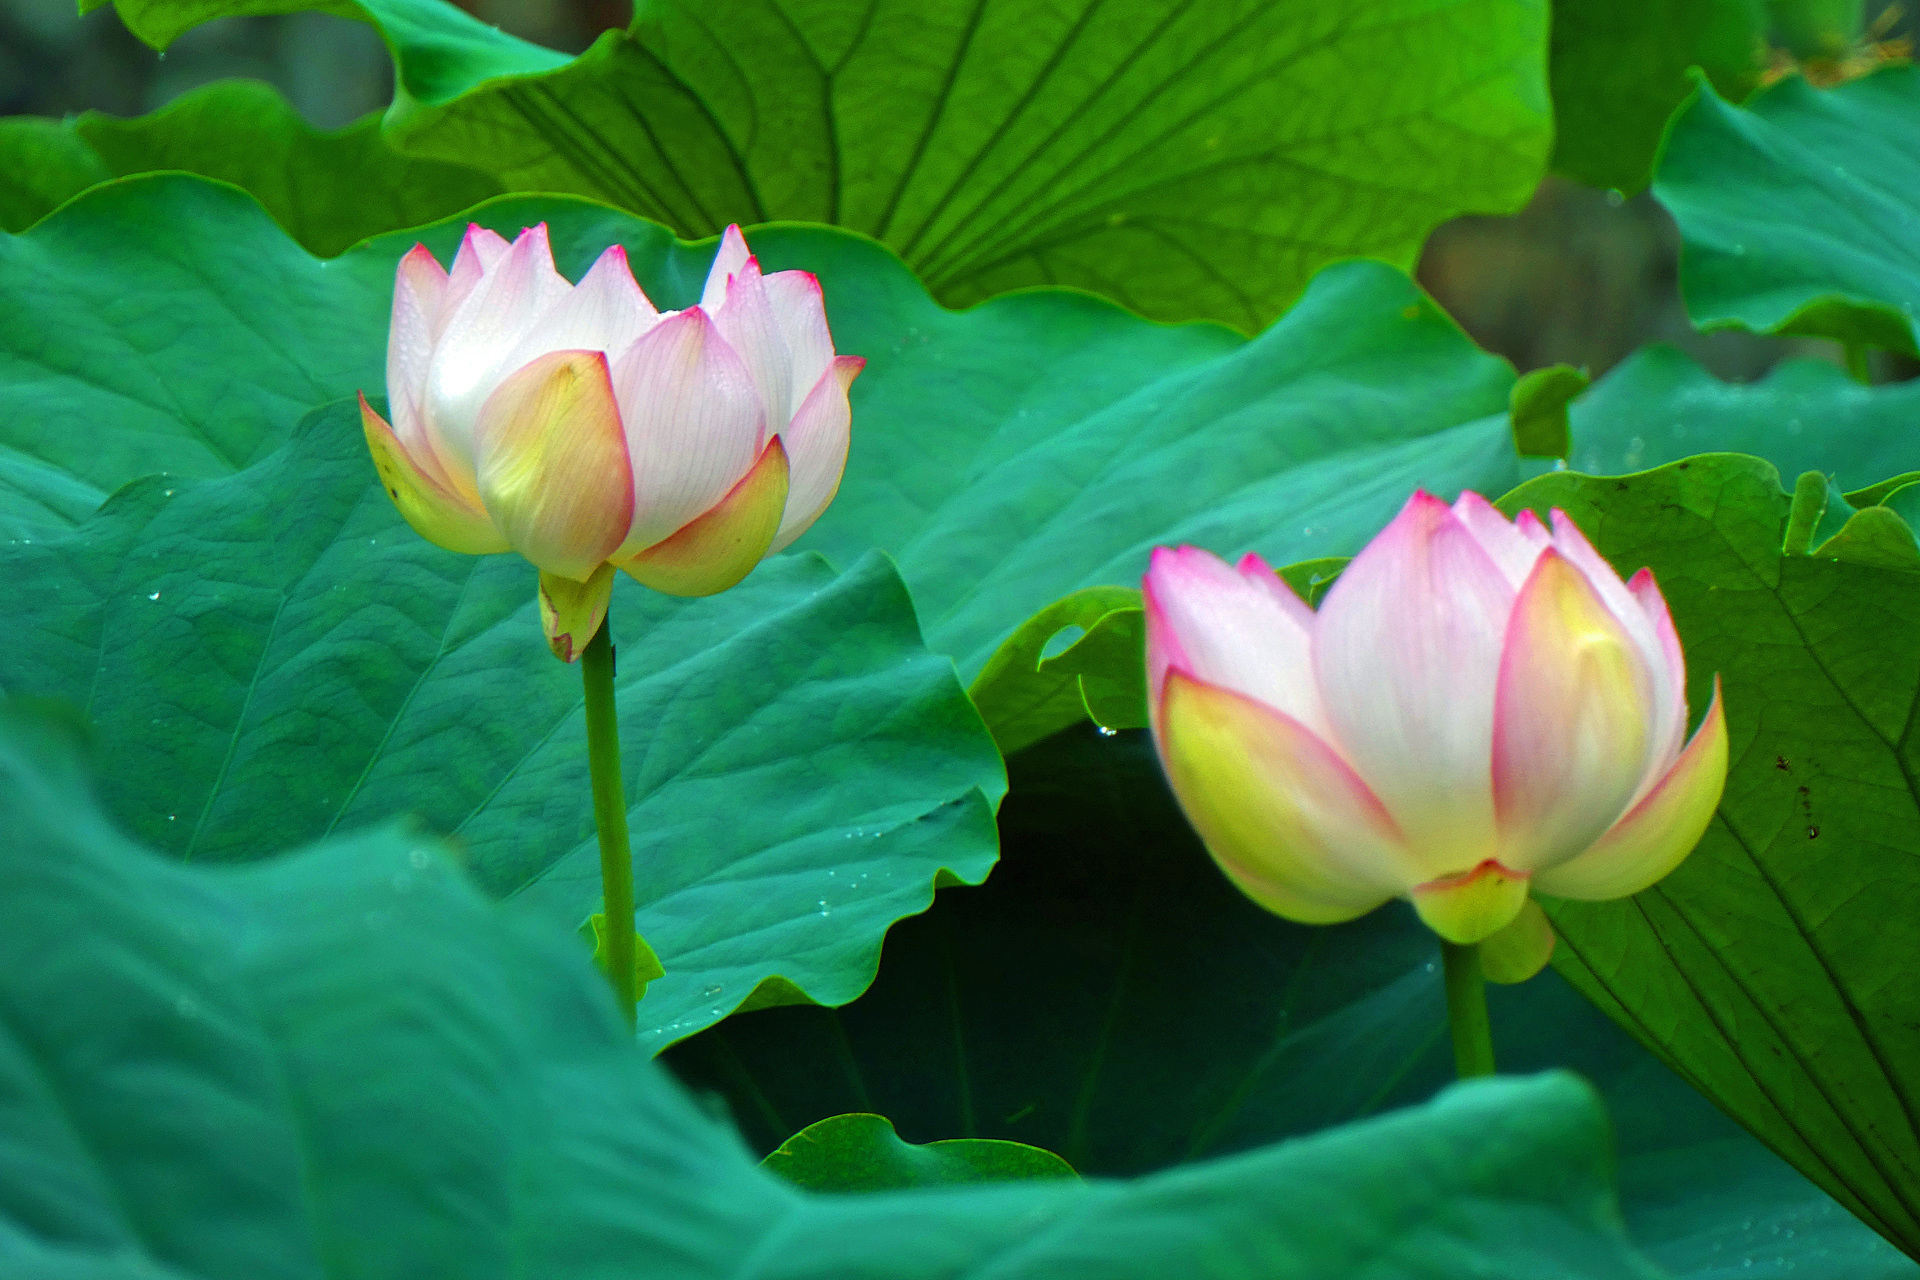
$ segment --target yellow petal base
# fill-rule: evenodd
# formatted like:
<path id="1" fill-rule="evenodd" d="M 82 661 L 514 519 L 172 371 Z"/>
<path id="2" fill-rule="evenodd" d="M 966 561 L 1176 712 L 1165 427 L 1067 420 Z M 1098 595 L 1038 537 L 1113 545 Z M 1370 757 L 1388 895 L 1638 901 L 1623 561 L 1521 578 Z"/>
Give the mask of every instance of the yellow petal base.
<path id="1" fill-rule="evenodd" d="M 695 597 L 715 594 L 737 584 L 765 557 L 780 526 L 789 487 L 789 468 L 785 449 L 777 437 L 770 441 L 753 467 L 714 507 L 619 567 L 647 587 L 672 596 Z"/>
<path id="2" fill-rule="evenodd" d="M 1493 860 L 1487 860 L 1468 873 L 1422 884 L 1412 891 L 1412 902 L 1422 920 L 1442 938 L 1460 945 L 1478 944 L 1515 921 L 1527 901 L 1529 876 L 1506 869 Z"/>
<path id="3" fill-rule="evenodd" d="M 603 563 L 584 583 L 543 572 L 539 581 L 539 601 L 543 628 L 554 655 L 569 664 L 578 658 L 605 618 L 613 582 L 613 566 Z"/>
<path id="4" fill-rule="evenodd" d="M 361 393 L 359 401 L 365 437 L 381 483 L 399 512 L 419 535 L 442 548 L 462 554 L 491 554 L 509 550 L 509 543 L 482 511 L 476 510 L 448 492 L 413 462 L 388 422 L 375 412 Z"/>

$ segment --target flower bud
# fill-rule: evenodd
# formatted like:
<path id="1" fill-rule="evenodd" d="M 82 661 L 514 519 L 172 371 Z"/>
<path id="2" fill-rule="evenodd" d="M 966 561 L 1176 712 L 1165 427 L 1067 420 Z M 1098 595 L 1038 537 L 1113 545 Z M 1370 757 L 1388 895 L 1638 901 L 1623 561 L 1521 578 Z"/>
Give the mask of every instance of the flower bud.
<path id="1" fill-rule="evenodd" d="M 1174 792 L 1213 856 L 1243 892 L 1282 916 L 1309 923 L 1342 922 L 1402 895 L 1444 939 L 1475 944 L 1514 924 L 1532 891 L 1582 900 L 1633 895 L 1671 872 L 1700 839 L 1717 805 L 1727 773 L 1727 738 L 1718 691 L 1689 743 L 1683 651 L 1650 570 L 1623 581 L 1560 510 L 1549 528 L 1529 511 L 1510 522 L 1471 492 L 1452 505 L 1420 492 L 1344 571 L 1315 613 L 1255 554 L 1233 566 L 1198 548 L 1156 549 L 1144 581 L 1151 728 Z"/>
<path id="2" fill-rule="evenodd" d="M 415 531 L 442 547 L 471 555 L 515 550 L 539 568 L 542 622 L 556 655 L 571 662 L 602 622 L 616 567 L 663 593 L 693 596 L 723 591 L 805 531 L 832 500 L 845 465 L 850 433 L 849 387 L 865 361 L 834 354 L 817 279 L 797 270 L 763 276 L 737 227 L 727 228 L 698 306 L 659 313 L 634 281 L 621 246 L 609 247 L 576 285 L 556 272 L 543 223 L 512 241 L 472 225 L 448 271 L 421 245 L 403 257 L 397 271 L 386 371 L 391 424 L 361 398 L 363 426 L 383 486 Z"/>

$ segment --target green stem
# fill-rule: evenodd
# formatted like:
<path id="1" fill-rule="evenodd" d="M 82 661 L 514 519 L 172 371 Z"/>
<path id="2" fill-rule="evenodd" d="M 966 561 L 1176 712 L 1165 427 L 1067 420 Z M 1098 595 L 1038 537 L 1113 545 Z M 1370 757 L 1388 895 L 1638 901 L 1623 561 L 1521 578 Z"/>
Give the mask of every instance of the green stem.
<path id="1" fill-rule="evenodd" d="M 1441 944 L 1449 1015 L 1458 1077 L 1462 1079 L 1493 1074 L 1496 1070 L 1478 945 L 1458 945 L 1443 940 Z"/>
<path id="2" fill-rule="evenodd" d="M 621 770 L 614 688 L 614 657 L 609 618 L 601 625 L 583 651 L 582 664 L 591 783 L 600 850 L 604 906 L 604 951 L 607 973 L 630 1028 L 637 1020 L 635 915 L 632 859 Z"/>

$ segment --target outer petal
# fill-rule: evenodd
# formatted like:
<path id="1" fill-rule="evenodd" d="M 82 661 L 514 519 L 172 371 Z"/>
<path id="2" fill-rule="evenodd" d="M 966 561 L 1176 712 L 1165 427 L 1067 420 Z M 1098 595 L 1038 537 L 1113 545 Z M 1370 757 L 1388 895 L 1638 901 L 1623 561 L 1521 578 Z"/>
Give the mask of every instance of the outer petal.
<path id="1" fill-rule="evenodd" d="M 569 664 L 576 659 L 604 621 L 614 579 L 613 566 L 604 563 L 583 583 L 544 572 L 540 574 L 538 595 L 543 628 L 554 655 Z"/>
<path id="2" fill-rule="evenodd" d="M 799 403 L 824 373 L 834 358 L 834 349 L 826 318 L 822 291 L 818 279 L 808 271 L 784 271 L 764 277 L 764 286 L 781 334 L 789 352 L 794 402 Z"/>
<path id="3" fill-rule="evenodd" d="M 625 425 L 633 469 L 635 505 L 632 527 L 612 560 L 619 564 L 672 534 L 719 502 L 757 461 L 766 442 L 761 401 L 745 365 L 700 308 L 691 308 L 661 322 L 636 342 L 613 368 L 613 385 Z"/>
<path id="4" fill-rule="evenodd" d="M 1480 495 L 1469 491 L 1461 494 L 1452 507 L 1453 513 L 1508 579 L 1511 586 L 1517 591 L 1526 580 L 1540 552 L 1548 542 L 1543 530 L 1535 538 L 1520 530 Z M 1534 528 L 1539 529 L 1536 518 Z"/>
<path id="5" fill-rule="evenodd" d="M 485 271 L 481 278 L 457 302 L 452 296 L 461 274 L 458 261 L 449 285 L 449 306 L 423 403 L 437 437 L 457 460 L 471 466 L 475 455 L 473 441 L 481 408 L 503 377 L 518 367 L 504 364 L 507 357 L 538 319 L 572 288 L 554 269 L 545 224 L 525 230 Z"/>
<path id="6" fill-rule="evenodd" d="M 738 584 L 766 555 L 788 499 L 790 466 L 778 436 L 769 442 L 758 462 L 719 503 L 668 538 L 644 550 L 637 557 L 619 566 L 641 583 L 657 591 L 676 596 L 706 596 Z"/>
<path id="7" fill-rule="evenodd" d="M 1391 812 L 1431 878 L 1466 872 L 1494 854 L 1496 837 L 1490 772 L 1494 696 L 1507 617 L 1515 594 L 1505 576 L 1443 501 L 1418 492 L 1395 518 L 1350 564 L 1326 595 L 1314 623 L 1313 663 L 1336 745 Z"/>
<path id="8" fill-rule="evenodd" d="M 1222 868 L 1251 897 L 1276 914 L 1307 923 L 1330 923 L 1357 917 L 1410 887 L 1416 875 L 1385 809 L 1340 757 L 1299 722 L 1256 701 L 1197 680 L 1177 668 L 1167 674 L 1157 728 L 1170 782 L 1190 820 Z"/>
<path id="9" fill-rule="evenodd" d="M 624 436 L 603 353 L 565 350 L 537 359 L 505 380 L 482 408 L 477 434 L 479 492 L 486 508 L 515 550 L 546 572 L 584 583 L 619 544 L 632 518 L 633 494 Z"/>
<path id="10" fill-rule="evenodd" d="M 700 308 L 711 315 L 723 304 L 727 296 L 729 278 L 740 270 L 749 259 L 750 253 L 737 224 L 728 225 L 723 235 L 704 285 Z"/>
<path id="11" fill-rule="evenodd" d="M 441 312 L 442 330 L 448 316 L 508 250 L 509 244 L 505 239 L 488 229 L 470 223 L 455 256 L 449 275 L 449 284 Z"/>
<path id="12" fill-rule="evenodd" d="M 789 457 L 791 486 L 783 516 L 769 552 L 779 552 L 805 532 L 833 500 L 844 471 L 850 444 L 851 409 L 848 394 L 852 383 L 867 363 L 862 357 L 844 356 L 834 358 L 780 435 Z"/>
<path id="13" fill-rule="evenodd" d="M 493 526 L 485 512 L 468 507 L 415 464 L 386 421 L 373 411 L 362 393 L 359 400 L 366 439 L 383 487 L 404 518 L 422 537 L 446 549 L 464 554 L 489 554 L 510 549 L 506 538 Z"/>
<path id="14" fill-rule="evenodd" d="M 1627 582 L 1628 591 L 1645 615 L 1653 630 L 1660 660 L 1653 665 L 1654 735 L 1653 766 L 1643 783 L 1641 794 L 1652 787 L 1679 753 L 1685 740 L 1687 710 L 1685 698 L 1685 664 L 1684 655 L 1667 607 L 1651 570 L 1643 567 Z"/>
<path id="15" fill-rule="evenodd" d="M 1326 724 L 1311 663 L 1312 611 L 1255 555 L 1246 556 L 1237 570 L 1206 550 L 1185 546 L 1175 549 L 1155 548 L 1142 584 L 1146 611 L 1150 705 L 1160 699 L 1167 671 L 1176 666 L 1197 680 L 1258 701 L 1318 734 Z"/>
<path id="16" fill-rule="evenodd" d="M 1728 742 L 1722 709 L 1719 680 L 1716 675 L 1714 697 L 1698 730 L 1675 764 L 1645 796 L 1589 849 L 1565 864 L 1539 873 L 1534 880 L 1540 892 L 1574 899 L 1603 900 L 1635 895 L 1670 873 L 1698 843 L 1712 819 L 1724 788 L 1728 759 Z"/>
<path id="17" fill-rule="evenodd" d="M 623 246 L 615 245 L 606 249 L 576 286 L 558 298 L 532 325 L 501 365 L 512 370 L 549 351 L 568 349 L 600 350 L 614 361 L 659 320 L 659 315 L 632 277 Z"/>
<path id="18" fill-rule="evenodd" d="M 1554 546 L 1585 574 L 1592 586 L 1641 651 L 1652 686 L 1646 708 L 1649 738 L 1656 743 L 1664 742 L 1673 754 L 1653 760 L 1637 794 L 1644 794 L 1679 749 L 1685 734 L 1684 663 L 1674 666 L 1678 643 L 1667 620 L 1668 637 L 1661 637 L 1660 625 L 1644 602 L 1594 548 L 1563 510 L 1553 509 L 1551 513 Z M 1667 639 L 1672 641 L 1673 653 L 1667 651 Z M 1664 615 L 1666 609 L 1662 600 L 1658 609 Z"/>
<path id="19" fill-rule="evenodd" d="M 1564 862 L 1590 846 L 1626 809 L 1649 768 L 1650 743 L 1648 707 L 1651 686 L 1643 654 L 1582 573 L 1555 549 L 1543 552 L 1514 605 L 1507 631 L 1496 696 L 1492 750 L 1495 812 L 1500 829 L 1498 857 L 1505 866 L 1527 873 Z"/>
<path id="20" fill-rule="evenodd" d="M 396 273 L 386 366 L 386 376 L 389 398 L 396 397 L 398 387 L 407 387 L 417 395 L 425 386 L 442 303 L 448 287 L 447 274 L 424 245 L 416 244 L 399 262 Z"/>
<path id="21" fill-rule="evenodd" d="M 397 266 L 386 363 L 386 384 L 394 434 L 417 466 L 443 489 L 458 495 L 470 505 L 477 503 L 466 466 L 452 461 L 452 451 L 438 439 L 424 405 L 430 379 L 433 355 L 444 320 L 449 285 L 448 276 L 424 245 L 415 245 Z"/>
<path id="22" fill-rule="evenodd" d="M 1464 946 L 1478 943 L 1509 927 L 1519 916 L 1528 899 L 1528 876 L 1489 859 L 1467 873 L 1422 884 L 1413 890 L 1412 901 L 1423 922 L 1444 939 Z"/>

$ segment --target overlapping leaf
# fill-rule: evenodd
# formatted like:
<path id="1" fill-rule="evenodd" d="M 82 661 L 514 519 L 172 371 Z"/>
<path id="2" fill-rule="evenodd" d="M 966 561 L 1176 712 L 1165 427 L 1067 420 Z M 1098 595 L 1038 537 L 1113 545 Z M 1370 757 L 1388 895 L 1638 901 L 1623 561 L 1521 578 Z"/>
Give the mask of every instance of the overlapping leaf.
<path id="1" fill-rule="evenodd" d="M 1829 363 L 1803 360 L 1785 361 L 1753 383 L 1723 383 L 1673 347 L 1653 346 L 1631 355 L 1570 407 L 1573 447 L 1569 460 L 1573 469 L 1591 474 L 1617 474 L 1648 469 L 1709 450 L 1742 452 L 1766 458 L 1789 480 L 1809 470 L 1831 474 L 1843 489 L 1855 488 L 1890 475 L 1920 469 L 1920 381 L 1865 387 Z"/>
<path id="2" fill-rule="evenodd" d="M 1683 237 L 1681 282 L 1689 314 L 1702 327 L 1740 326 L 1764 332 L 1806 334 L 1920 354 L 1920 152 L 1912 144 L 1920 129 L 1920 69 L 1894 66 L 1828 90 L 1816 90 L 1797 77 L 1784 80 L 1737 109 L 1704 85 L 1672 122 L 1653 191 L 1678 221 Z"/>
<path id="3" fill-rule="evenodd" d="M 1789 503 L 1772 468 L 1759 460 L 1719 454 L 1628 477 L 1544 476 L 1502 502 L 1503 508 L 1562 506 L 1620 569 L 1653 568 L 1687 649 L 1691 707 L 1704 708 L 1714 673 L 1723 678 L 1732 763 L 1722 807 L 1699 848 L 1664 882 L 1630 900 L 1554 907 L 1563 945 L 1555 960 L 1583 991 L 1815 1182 L 1910 1254 L 1920 1249 L 1920 1134 L 1914 1125 L 1920 1089 L 1920 991 L 1908 979 L 1908 959 L 1920 945 L 1920 801 L 1915 792 L 1914 706 L 1920 705 L 1920 655 L 1910 638 L 1920 619 L 1920 573 L 1782 551 Z"/>
<path id="4" fill-rule="evenodd" d="M 498 181 L 466 165 L 399 155 L 387 145 L 373 116 L 331 133 L 312 129 L 269 85 L 247 80 L 224 80 L 196 89 L 149 116 L 125 120 L 91 111 L 59 122 L 30 116 L 0 120 L 0 229 L 18 232 L 90 185 L 116 177 L 167 170 L 191 172 L 232 183 L 250 192 L 294 238 L 315 254 L 329 257 L 374 234 L 443 218 L 501 191 Z"/>
<path id="5" fill-rule="evenodd" d="M 752 0 L 716 17 L 697 4 L 666 0 L 637 6 L 632 34 L 610 33 L 572 63 L 486 27 L 439 0 L 363 0 L 331 7 L 373 20 L 395 54 L 400 92 L 387 132 L 402 150 L 488 168 L 512 189 L 590 194 L 699 238 L 736 223 L 802 219 L 846 225 L 888 243 L 950 305 L 1036 284 L 1083 285 L 1156 318 L 1212 317 L 1251 330 L 1271 321 L 1324 263 L 1366 255 L 1410 266 L 1430 228 L 1459 212 L 1515 210 L 1539 179 L 1552 131 L 1545 90 L 1545 0 L 1378 0 L 1319 9 L 1255 1 L 1183 6 L 884 0 Z M 215 13 L 285 11 L 284 0 L 119 0 L 127 24 L 157 47 Z"/>
<path id="6" fill-rule="evenodd" d="M 1023 1144 L 991 1139 L 946 1139 L 924 1144 L 903 1143 L 886 1117 L 867 1113 L 849 1113 L 823 1119 L 792 1135 L 761 1163 L 794 1184 L 817 1191 L 880 1191 L 953 1184 L 1075 1177 L 1074 1171 L 1055 1154 Z"/>
<path id="7" fill-rule="evenodd" d="M 1751 91 L 1764 64 L 1768 13 L 1762 0 L 1554 0 L 1550 71 L 1556 131 L 1553 168 L 1590 185 L 1632 193 L 1646 187 L 1668 117 L 1690 94 L 1689 68 L 1702 67 L 1723 95 L 1737 102 Z"/>
<path id="8" fill-rule="evenodd" d="M 650 1277 L 693 1280 L 732 1274 L 803 1280 L 910 1274 L 1237 1278 L 1253 1272 L 1400 1277 L 1650 1277 L 1620 1237 L 1609 1191 L 1606 1123 L 1589 1088 L 1567 1076 L 1468 1085 L 1423 1108 L 1308 1141 L 1123 1184 L 1067 1180 L 857 1196 L 808 1195 L 753 1167 L 737 1141 L 632 1047 L 598 976 L 561 931 L 531 926 L 480 900 L 436 842 L 389 827 L 236 872 L 170 864 L 134 848 L 87 799 L 70 743 L 45 722 L 6 709 L 0 724 L 0 1022 L 7 1031 L 0 1069 L 9 1103 L 0 1152 L 0 1242 L 11 1274 L 221 1280 L 328 1275 Z"/>

